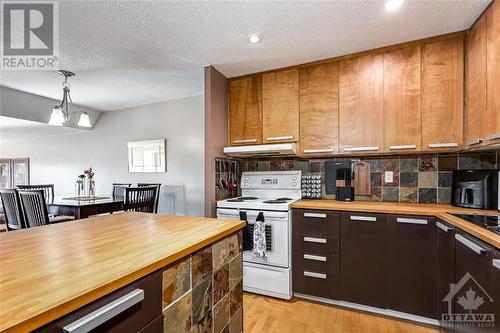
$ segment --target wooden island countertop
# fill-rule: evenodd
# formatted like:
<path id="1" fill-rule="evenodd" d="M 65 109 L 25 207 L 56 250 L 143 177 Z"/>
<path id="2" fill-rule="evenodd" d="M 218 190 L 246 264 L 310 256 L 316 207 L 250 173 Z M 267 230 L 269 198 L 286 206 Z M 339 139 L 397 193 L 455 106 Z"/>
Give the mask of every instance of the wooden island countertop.
<path id="1" fill-rule="evenodd" d="M 418 215 L 433 216 L 459 228 L 495 247 L 500 249 L 500 236 L 490 231 L 449 214 L 450 212 L 457 213 L 490 214 L 498 215 L 499 211 L 491 210 L 467 209 L 449 205 L 437 204 L 404 203 L 390 202 L 368 201 L 355 201 L 349 202 L 323 199 L 323 200 L 304 199 L 292 204 L 292 208 L 342 211 L 361 212 L 382 213 L 412 215 Z"/>
<path id="2" fill-rule="evenodd" d="M 4 233 L 0 234 L 0 331 L 27 331 L 40 327 L 165 266 L 195 251 L 219 240 L 241 229 L 246 222 L 234 220 L 221 220 L 199 217 L 167 216 L 152 214 L 124 213 Z"/>

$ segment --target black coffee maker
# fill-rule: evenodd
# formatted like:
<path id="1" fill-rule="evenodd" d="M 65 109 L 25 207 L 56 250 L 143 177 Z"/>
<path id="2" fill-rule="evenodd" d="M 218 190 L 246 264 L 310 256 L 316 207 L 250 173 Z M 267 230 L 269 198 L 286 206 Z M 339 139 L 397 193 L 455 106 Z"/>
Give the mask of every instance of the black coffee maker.
<path id="1" fill-rule="evenodd" d="M 453 170 L 452 194 L 451 203 L 455 206 L 470 208 L 487 209 L 498 209 L 498 170 Z"/>

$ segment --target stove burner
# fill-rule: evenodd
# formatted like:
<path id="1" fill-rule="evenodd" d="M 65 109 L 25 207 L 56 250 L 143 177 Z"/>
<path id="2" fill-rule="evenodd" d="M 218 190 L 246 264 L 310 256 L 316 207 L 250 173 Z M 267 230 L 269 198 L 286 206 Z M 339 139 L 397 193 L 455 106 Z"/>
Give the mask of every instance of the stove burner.
<path id="1" fill-rule="evenodd" d="M 286 197 L 281 197 L 274 200 L 283 201 L 287 201 L 292 200 L 292 198 Z"/>
<path id="2" fill-rule="evenodd" d="M 256 200 L 259 198 L 255 197 L 237 197 L 239 198 L 228 199 L 227 202 L 242 202 L 247 201 Z"/>
<path id="3" fill-rule="evenodd" d="M 450 214 L 484 228 L 496 233 L 500 235 L 500 217 L 496 215 L 487 215 L 465 214 L 458 214 L 452 213 Z"/>
<path id="4" fill-rule="evenodd" d="M 263 203 L 268 204 L 280 204 L 288 202 L 286 200 L 282 200 L 276 199 L 274 200 L 269 200 L 263 201 Z"/>

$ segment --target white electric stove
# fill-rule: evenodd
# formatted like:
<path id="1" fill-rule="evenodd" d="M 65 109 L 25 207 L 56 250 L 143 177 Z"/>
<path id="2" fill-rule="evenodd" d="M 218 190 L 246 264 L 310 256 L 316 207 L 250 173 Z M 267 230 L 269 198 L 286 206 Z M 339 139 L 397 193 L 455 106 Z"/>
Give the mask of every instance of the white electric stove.
<path id="1" fill-rule="evenodd" d="M 251 238 L 247 239 L 243 254 L 243 289 L 247 291 L 286 299 L 290 299 L 292 295 L 291 274 L 291 204 L 301 198 L 301 171 L 272 171 L 268 172 L 243 172 L 241 181 L 242 197 L 228 199 L 217 202 L 217 217 L 225 219 L 238 219 L 246 217 L 248 223 L 246 227 L 246 235 L 253 235 L 253 228 L 257 215 L 262 211 L 266 226 L 266 238 L 267 258 L 253 257 L 251 249 L 253 243 Z"/>

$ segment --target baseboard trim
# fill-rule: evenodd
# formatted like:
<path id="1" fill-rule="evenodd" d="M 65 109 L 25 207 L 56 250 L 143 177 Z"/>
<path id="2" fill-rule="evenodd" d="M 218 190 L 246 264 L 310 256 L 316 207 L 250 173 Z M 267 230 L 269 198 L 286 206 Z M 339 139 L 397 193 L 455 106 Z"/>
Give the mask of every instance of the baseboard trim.
<path id="1" fill-rule="evenodd" d="M 406 313 L 396 311 L 387 309 L 383 309 L 359 304 L 342 301 L 340 301 L 324 298 L 298 293 L 294 293 L 294 296 L 300 298 L 309 300 L 328 304 L 347 308 L 371 313 L 402 319 L 425 324 L 436 326 L 441 326 L 438 320 L 428 318 Z"/>

